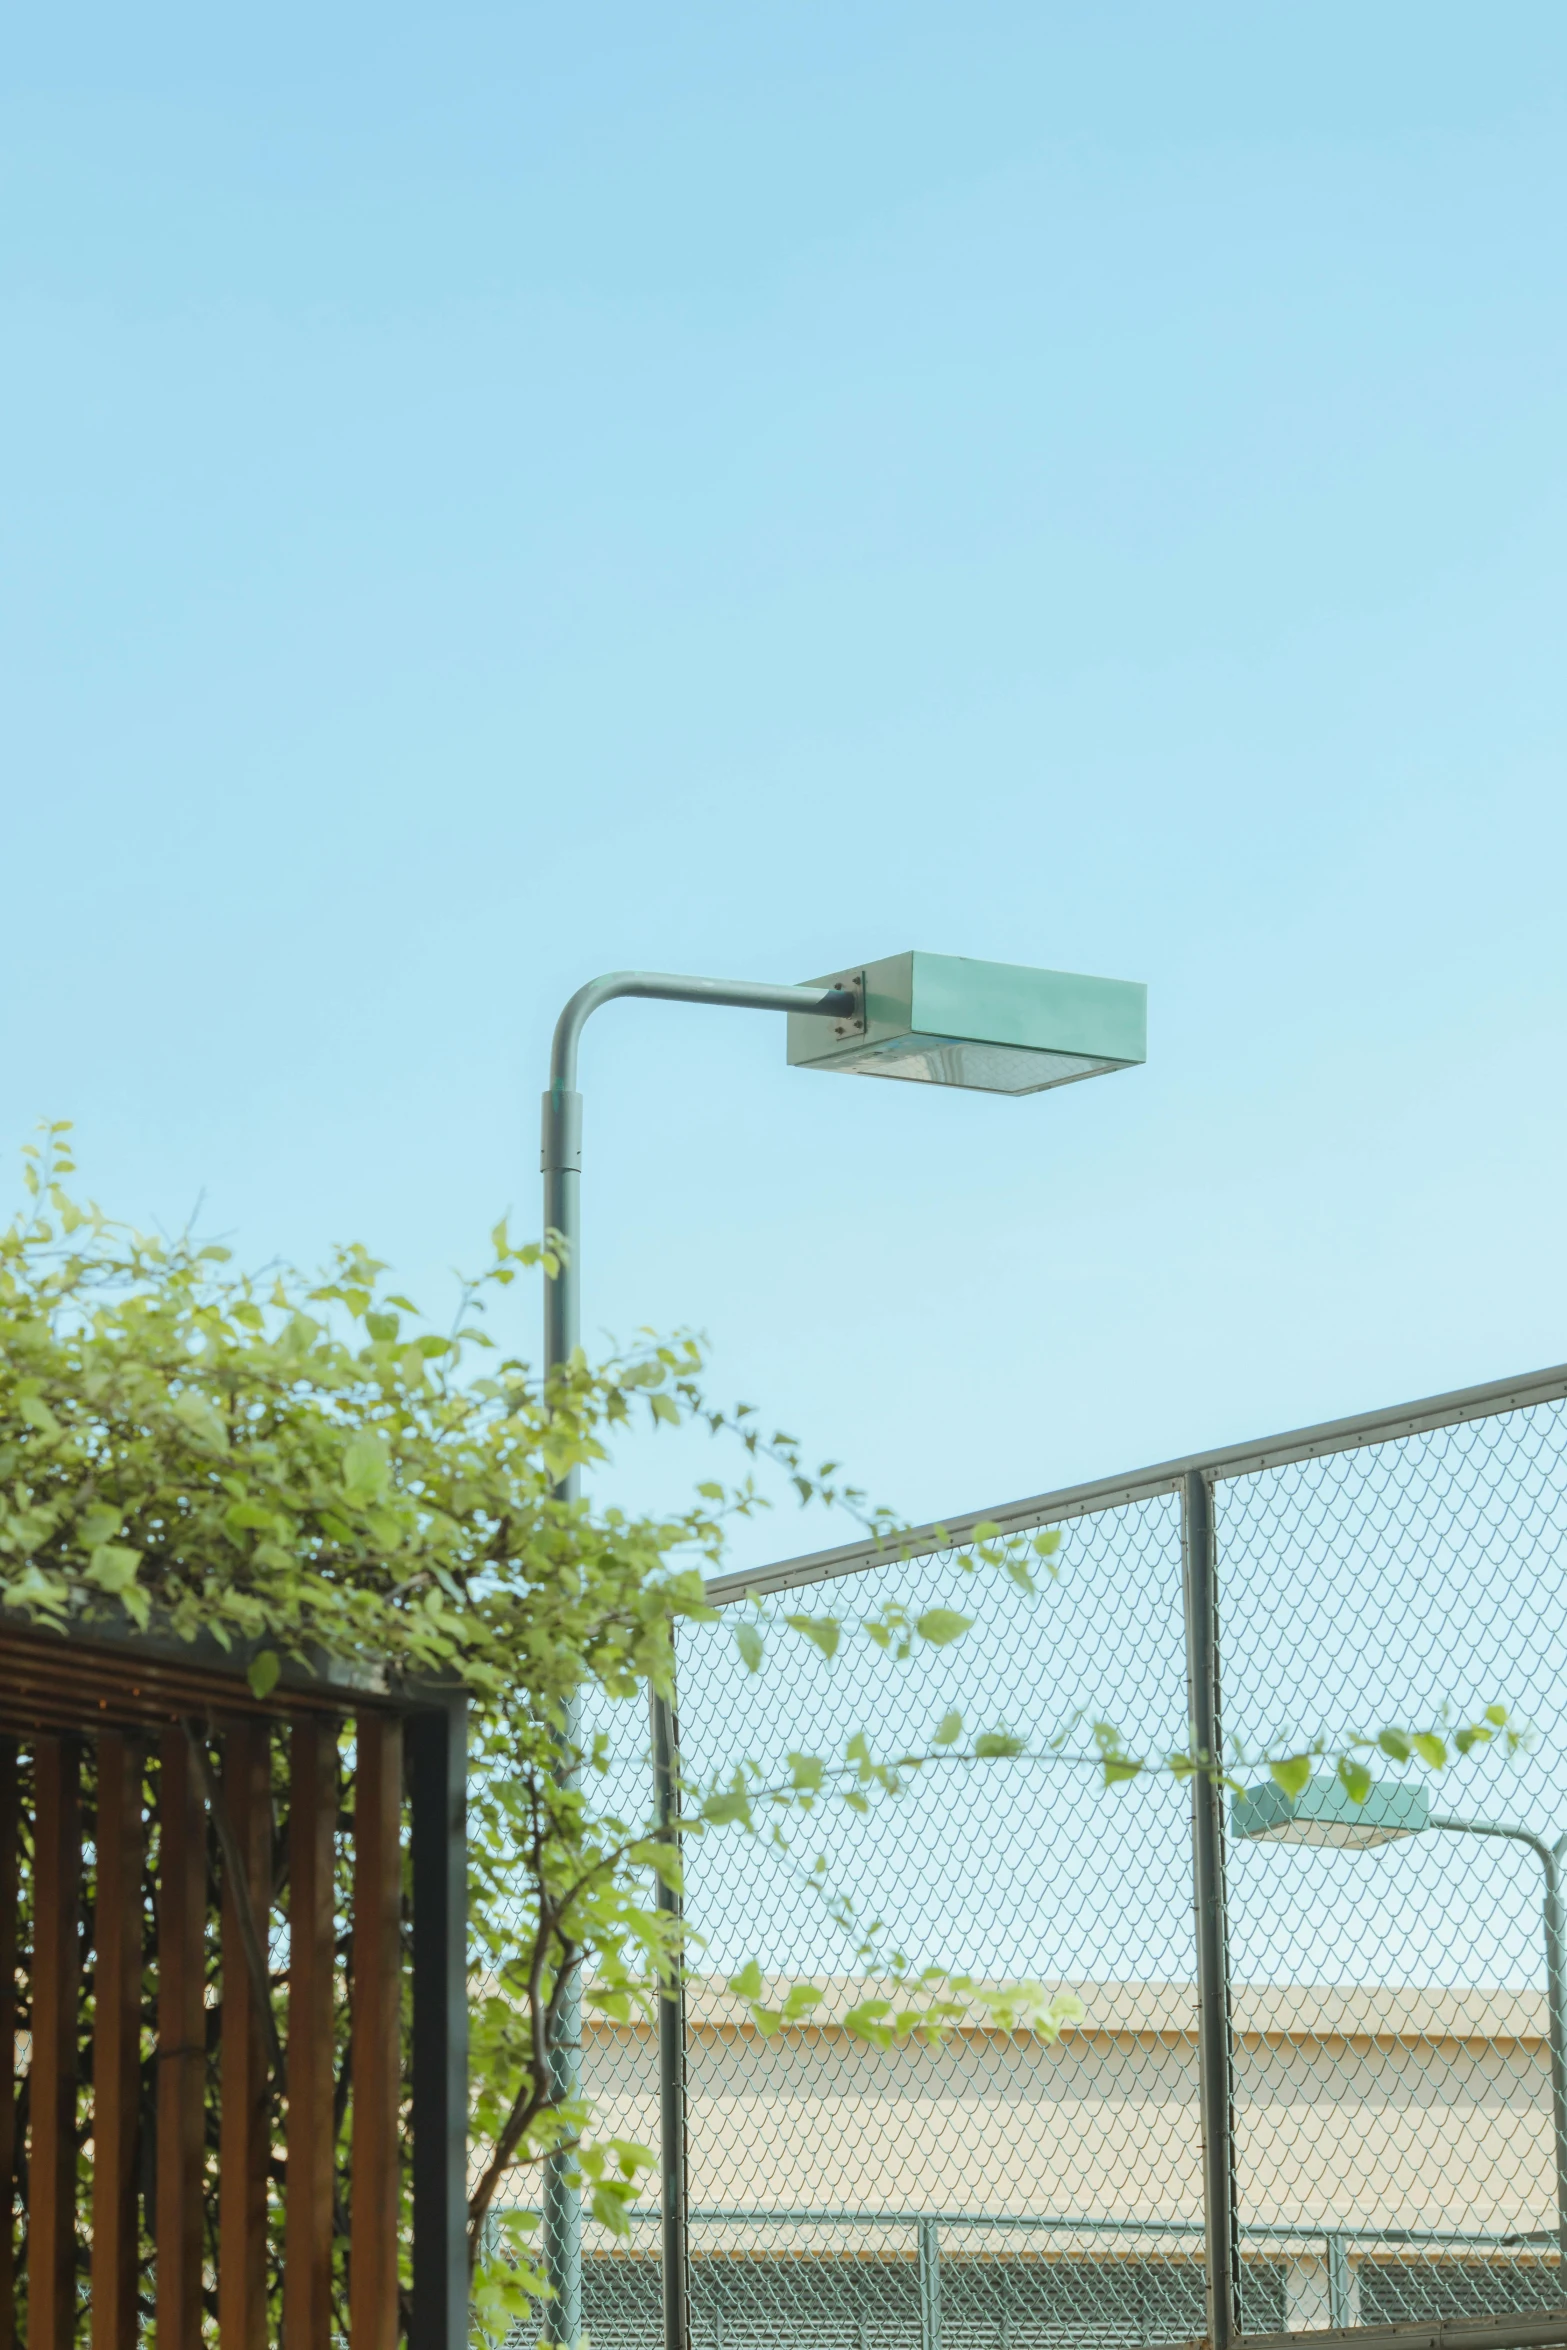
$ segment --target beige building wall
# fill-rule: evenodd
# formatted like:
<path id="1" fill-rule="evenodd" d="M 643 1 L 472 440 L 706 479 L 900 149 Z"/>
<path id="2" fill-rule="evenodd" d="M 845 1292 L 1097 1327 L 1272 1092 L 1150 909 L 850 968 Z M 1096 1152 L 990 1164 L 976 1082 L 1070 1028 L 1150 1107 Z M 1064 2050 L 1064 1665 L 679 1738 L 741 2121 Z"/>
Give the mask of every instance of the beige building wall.
<path id="1" fill-rule="evenodd" d="M 1086 2014 L 1053 2044 L 970 2020 L 937 2047 L 870 2048 L 843 2027 L 844 2009 L 877 1987 L 827 1977 L 811 2020 L 765 2040 L 722 1986 L 696 1982 L 688 1994 L 689 2193 L 696 2208 L 780 2215 L 763 2229 L 768 2245 L 828 2246 L 833 2236 L 792 2215 L 810 2211 L 963 2213 L 1074 2220 L 1087 2243 L 1097 2222 L 1148 2222 L 1147 2248 L 1170 2223 L 1202 2223 L 1195 1994 L 1189 1985 L 1089 1982 L 1073 1985 Z M 1523 2236 L 1555 2224 L 1545 2000 L 1538 1994 L 1274 1987 L 1235 1991 L 1236 2086 L 1242 2225 L 1296 2228 L 1319 2239 L 1302 2247 L 1301 2302 L 1321 2286 L 1320 2231 L 1401 2229 Z M 648 2028 L 588 2023 L 584 2073 L 604 2131 L 657 2145 L 655 2049 Z M 1138 2236 L 1116 2232 L 1116 2249 L 1134 2250 Z"/>

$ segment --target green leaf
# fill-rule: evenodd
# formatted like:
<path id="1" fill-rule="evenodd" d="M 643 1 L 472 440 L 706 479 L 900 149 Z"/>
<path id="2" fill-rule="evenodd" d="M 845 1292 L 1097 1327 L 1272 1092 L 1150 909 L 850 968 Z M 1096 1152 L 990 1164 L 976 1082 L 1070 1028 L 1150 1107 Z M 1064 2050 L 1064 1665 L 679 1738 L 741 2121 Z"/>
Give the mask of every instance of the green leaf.
<path id="1" fill-rule="evenodd" d="M 1384 1754 L 1397 1762 L 1406 1763 L 1411 1759 L 1412 1748 L 1410 1739 L 1403 1731 L 1393 1728 L 1386 1728 L 1378 1734 L 1377 1745 Z"/>
<path id="2" fill-rule="evenodd" d="M 934 1608 L 924 1611 L 916 1620 L 915 1629 L 920 1638 L 935 1646 L 945 1646 L 960 1638 L 972 1625 L 974 1619 L 947 1608 Z"/>
<path id="3" fill-rule="evenodd" d="M 728 1979 L 727 1988 L 739 1997 L 753 2000 L 760 1997 L 764 1987 L 763 1980 L 758 1963 L 753 1958 L 736 1975 Z"/>
<path id="4" fill-rule="evenodd" d="M 254 1696 L 262 1701 L 269 1696 L 279 1681 L 281 1668 L 278 1656 L 272 1650 L 261 1650 L 251 1661 L 247 1669 L 247 1681 Z"/>
<path id="5" fill-rule="evenodd" d="M 272 1532 L 277 1527 L 277 1518 L 273 1511 L 255 1502 L 237 1502 L 225 1512 L 223 1522 L 225 1530 L 232 1536 L 248 1531 Z"/>
<path id="6" fill-rule="evenodd" d="M 813 1643 L 827 1660 L 831 1660 L 839 1645 L 841 1627 L 838 1620 L 830 1618 L 821 1619 L 802 1615 L 791 1615 L 785 1618 L 786 1623 Z"/>
<path id="7" fill-rule="evenodd" d="M 702 1803 L 702 1818 L 712 1825 L 725 1825 L 739 1823 L 749 1829 L 753 1826 L 753 1815 L 748 1793 L 743 1785 L 713 1794 Z"/>
<path id="8" fill-rule="evenodd" d="M 84 1571 L 86 1580 L 111 1595 L 123 1595 L 135 1581 L 142 1554 L 138 1549 L 106 1542 L 94 1550 Z"/>
<path id="9" fill-rule="evenodd" d="M 201 1445 L 214 1451 L 226 1451 L 229 1443 L 227 1430 L 210 1402 L 203 1396 L 187 1391 L 176 1397 L 170 1407 L 174 1415 Z"/>
<path id="10" fill-rule="evenodd" d="M 1429 1732 L 1417 1732 L 1412 1735 L 1412 1743 L 1417 1754 L 1433 1769 L 1443 1769 L 1449 1760 L 1446 1744 L 1439 1735 Z"/>
<path id="11" fill-rule="evenodd" d="M 1312 1776 L 1312 1757 L 1308 1755 L 1298 1755 L 1269 1763 L 1270 1776 L 1286 1795 L 1292 1798 L 1302 1792 Z"/>
<path id="12" fill-rule="evenodd" d="M 963 1718 L 960 1712 L 951 1709 L 942 1718 L 933 1735 L 932 1743 L 942 1747 L 955 1743 L 962 1734 Z"/>
<path id="13" fill-rule="evenodd" d="M 376 1435 L 368 1431 L 359 1431 L 345 1445 L 343 1457 L 343 1488 L 351 1503 L 361 1507 L 369 1506 L 384 1498 L 390 1483 L 390 1465 L 384 1445 Z"/>
<path id="14" fill-rule="evenodd" d="M 1004 1759 L 1020 1756 L 1026 1752 L 1025 1740 L 1003 1732 L 983 1733 L 974 1740 L 974 1752 L 977 1759 Z M 1134 1769 L 1125 1775 L 1136 1775 Z"/>
<path id="15" fill-rule="evenodd" d="M 1348 1756 L 1341 1756 L 1337 1766 L 1338 1777 L 1351 1801 L 1359 1805 L 1366 1801 L 1372 1789 L 1373 1783 L 1371 1774 L 1364 1764 Z"/>
<path id="16" fill-rule="evenodd" d="M 735 1642 L 740 1655 L 748 1670 L 754 1673 L 760 1670 L 764 1655 L 764 1638 L 761 1628 L 753 1622 L 739 1622 L 734 1629 Z"/>
<path id="17" fill-rule="evenodd" d="M 823 1780 L 824 1768 L 822 1758 L 800 1752 L 790 1751 L 787 1758 L 792 1770 L 794 1789 L 803 1792 L 813 1792 L 820 1789 Z"/>

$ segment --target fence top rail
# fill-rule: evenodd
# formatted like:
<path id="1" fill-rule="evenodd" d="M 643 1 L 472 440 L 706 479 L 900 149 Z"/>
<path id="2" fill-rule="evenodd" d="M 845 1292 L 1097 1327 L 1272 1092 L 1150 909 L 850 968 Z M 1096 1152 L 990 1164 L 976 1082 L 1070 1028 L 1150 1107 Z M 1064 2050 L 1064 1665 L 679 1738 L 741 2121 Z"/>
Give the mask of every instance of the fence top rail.
<path id="1" fill-rule="evenodd" d="M 1206 2224 L 1200 2219 L 1115 2217 L 1075 2214 L 990 2213 L 925 2207 L 689 2206 L 684 2214 L 690 2223 L 875 2228 L 937 2227 L 956 2230 L 1116 2235 L 1202 2237 Z M 1371 2255 L 1394 2248 L 1463 2249 L 1496 2252 L 1543 2247 L 1555 2255 L 1556 2231 L 1543 2229 L 1527 2235 L 1480 2230 L 1395 2228 L 1307 2218 L 1297 2222 L 1239 2222 L 1238 2231 L 1242 2240 L 1284 2245 L 1319 2244 L 1330 2239 Z M 621 2216 L 629 2226 L 662 2224 L 662 2205 L 656 2202 L 628 2207 Z M 507 2210 L 536 2219 L 542 2216 L 539 2206 L 518 2204 Z"/>
<path id="2" fill-rule="evenodd" d="M 1215 1482 L 1448 1427 L 1567 1397 L 1567 1364 L 1279 1434 L 1271 1438 L 1171 1460 L 1127 1474 L 1106 1477 L 927 1524 L 896 1537 L 872 1538 L 709 1579 L 708 1600 L 719 1607 L 755 1595 L 789 1590 L 967 1546 L 982 1525 L 1006 1535 L 1126 1506 L 1178 1489 L 1184 1477 L 1195 1472 Z"/>

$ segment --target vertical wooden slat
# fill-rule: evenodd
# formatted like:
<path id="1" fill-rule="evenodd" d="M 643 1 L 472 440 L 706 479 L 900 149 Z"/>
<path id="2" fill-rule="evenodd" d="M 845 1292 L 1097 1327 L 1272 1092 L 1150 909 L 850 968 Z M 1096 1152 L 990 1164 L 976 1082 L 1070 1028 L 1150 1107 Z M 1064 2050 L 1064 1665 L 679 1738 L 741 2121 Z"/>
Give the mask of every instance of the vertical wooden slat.
<path id="1" fill-rule="evenodd" d="M 80 1820 L 80 1749 L 73 1741 L 46 1735 L 35 1742 L 35 1798 L 34 1939 L 32 1976 L 31 2150 L 28 2275 L 30 2350 L 70 2350 L 75 2318 L 75 2187 L 81 1849 Z"/>
<path id="2" fill-rule="evenodd" d="M 97 1876 L 95 1919 L 91 2296 L 91 2350 L 134 2350 L 137 2331 L 136 2290 L 138 2240 L 135 2162 L 139 2082 L 142 1952 L 142 1876 L 145 1852 L 142 1801 L 143 1752 L 139 1743 L 117 1732 L 103 1732 L 98 1741 L 98 1789 L 95 1837 Z"/>
<path id="3" fill-rule="evenodd" d="M 202 2201 L 205 2062 L 203 1955 L 206 1901 L 206 1834 L 193 1761 L 183 1728 L 166 1731 L 160 1742 L 160 1844 L 158 1886 L 158 2038 L 156 2240 L 156 2317 L 158 2350 L 199 2350 L 201 2325 Z"/>
<path id="4" fill-rule="evenodd" d="M 400 2048 L 400 1818 L 402 1775 L 401 1724 L 396 1720 L 362 1713 L 356 1724 L 352 1949 L 352 2087 L 353 2105 L 350 2235 L 350 2350 L 395 2350 L 398 2332 L 397 2269 Z"/>
<path id="5" fill-rule="evenodd" d="M 302 1716 L 293 1723 L 290 1742 L 289 1947 L 285 2230 L 282 2326 L 283 2350 L 330 2350 L 333 2223 L 333 2046 L 332 2013 L 334 1917 L 333 1834 L 338 1797 L 336 1724 Z"/>
<path id="6" fill-rule="evenodd" d="M 267 2318 L 266 2232 L 269 2141 L 268 2050 L 246 1952 L 237 1893 L 225 1862 L 221 1939 L 222 2013 L 218 2296 L 220 2350 L 265 2350 Z M 271 1737 L 265 1721 L 245 1720 L 230 1725 L 225 1735 L 223 1799 L 249 1890 L 250 1908 L 264 1958 L 271 1891 Z"/>
<path id="7" fill-rule="evenodd" d="M 16 2105 L 15 2050 L 17 2015 L 16 1973 L 19 1951 L 19 1847 L 20 1807 L 17 1741 L 5 1736 L 0 1739 L 0 2059 L 4 2069 L 0 2079 L 0 2350 L 14 2350 L 16 2335 L 15 2289 L 16 2285 L 13 2192 L 16 2164 Z"/>

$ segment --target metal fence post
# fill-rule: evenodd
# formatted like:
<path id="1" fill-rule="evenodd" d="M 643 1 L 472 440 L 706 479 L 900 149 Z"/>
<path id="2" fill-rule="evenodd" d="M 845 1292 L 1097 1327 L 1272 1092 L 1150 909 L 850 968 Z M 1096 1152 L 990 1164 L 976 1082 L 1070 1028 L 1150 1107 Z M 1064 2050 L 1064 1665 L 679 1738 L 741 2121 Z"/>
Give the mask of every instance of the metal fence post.
<path id="1" fill-rule="evenodd" d="M 673 1989 L 659 1997 L 658 2014 L 663 2350 L 689 2350 L 689 2286 L 687 2225 L 684 1968 L 682 1963 Z M 653 1691 L 650 1695 L 655 1814 L 660 1831 L 674 1834 L 676 1856 L 681 1852 L 677 1828 L 680 1806 L 678 1718 L 673 1703 Z M 660 1879 L 656 1889 L 656 1906 L 663 1915 L 678 1920 L 682 1913 L 681 1894 Z"/>
<path id="2" fill-rule="evenodd" d="M 1198 2057 L 1202 2136 L 1208 2338 L 1212 2350 L 1233 2350 L 1240 2333 L 1238 2298 L 1238 2219 L 1235 2186 L 1231 2020 L 1225 1890 L 1223 1790 L 1216 1775 L 1222 1756 L 1216 1547 L 1211 1486 L 1199 1469 L 1182 1478 L 1183 1571 L 1190 1727 L 1196 1768 L 1191 1784 L 1198 2007 Z"/>
<path id="3" fill-rule="evenodd" d="M 1545 1865 L 1544 1916 L 1553 2115 L 1557 2221 L 1558 2277 L 1567 2280 L 1567 1986 L 1564 1982 L 1564 1948 L 1567 1942 L 1560 1878 L 1561 1843 L 1543 1848 L 1541 1855 Z"/>
<path id="4" fill-rule="evenodd" d="M 921 2350 L 942 2350 L 942 2325 L 940 2253 L 938 2224 L 933 2220 L 918 2221 L 918 2273 L 921 2339 Z"/>
<path id="5" fill-rule="evenodd" d="M 465 2350 L 468 2332 L 467 2191 L 466 1706 L 458 1702 L 409 1717 L 406 1733 L 409 1784 L 412 1893 L 412 2199 L 413 2245 L 410 2350 Z"/>

